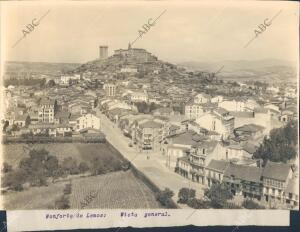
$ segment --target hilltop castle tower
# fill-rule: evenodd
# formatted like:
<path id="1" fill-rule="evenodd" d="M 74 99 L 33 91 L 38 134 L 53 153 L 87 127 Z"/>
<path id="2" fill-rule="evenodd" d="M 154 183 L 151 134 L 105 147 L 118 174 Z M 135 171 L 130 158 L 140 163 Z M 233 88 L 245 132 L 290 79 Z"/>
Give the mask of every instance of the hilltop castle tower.
<path id="1" fill-rule="evenodd" d="M 99 46 L 99 58 L 102 59 L 106 59 L 108 56 L 108 46 Z"/>

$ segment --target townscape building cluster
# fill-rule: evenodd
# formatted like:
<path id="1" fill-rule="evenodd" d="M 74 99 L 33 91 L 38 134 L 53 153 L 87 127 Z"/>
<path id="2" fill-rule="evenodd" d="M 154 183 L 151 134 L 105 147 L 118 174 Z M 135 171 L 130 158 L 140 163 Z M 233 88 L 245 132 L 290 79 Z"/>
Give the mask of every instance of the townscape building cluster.
<path id="1" fill-rule="evenodd" d="M 265 89 L 250 83 L 239 83 L 229 86 L 216 82 L 217 90 L 209 91 L 214 84 L 204 84 L 201 91 L 188 81 L 193 76 L 205 76 L 205 73 L 192 73 L 182 68 L 158 60 L 155 56 L 143 49 L 132 48 L 115 50 L 114 55 L 108 57 L 106 45 L 100 48 L 100 59 L 93 64 L 89 63 L 71 73 L 53 77 L 47 76 L 46 87 L 32 86 L 27 87 L 9 86 L 5 89 L 6 111 L 5 120 L 9 123 L 5 131 L 8 136 L 80 136 L 85 133 L 101 134 L 101 119 L 100 115 L 104 115 L 111 120 L 130 141 L 129 146 L 140 152 L 149 155 L 154 152 L 159 153 L 166 158 L 166 166 L 183 177 L 209 188 L 213 183 L 222 182 L 229 186 L 234 196 L 255 198 L 260 201 L 273 202 L 294 206 L 300 204 L 296 182 L 298 177 L 297 169 L 292 169 L 292 163 L 275 163 L 270 161 L 262 168 L 262 161 L 253 158 L 253 154 L 272 129 L 281 127 L 297 117 L 296 87 L 289 85 L 282 86 L 278 85 L 269 86 Z M 49 80 L 55 81 L 55 86 L 47 87 Z M 235 96 L 231 93 L 244 93 L 245 97 Z"/>

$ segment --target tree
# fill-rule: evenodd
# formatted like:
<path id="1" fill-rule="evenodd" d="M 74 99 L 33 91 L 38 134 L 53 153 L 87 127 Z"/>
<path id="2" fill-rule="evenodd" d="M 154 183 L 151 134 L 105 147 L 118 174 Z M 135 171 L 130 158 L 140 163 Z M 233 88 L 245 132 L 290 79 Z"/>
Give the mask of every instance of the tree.
<path id="1" fill-rule="evenodd" d="M 55 81 L 51 79 L 51 80 L 48 81 L 47 86 L 47 87 L 51 87 L 55 86 Z"/>
<path id="2" fill-rule="evenodd" d="M 9 125 L 9 123 L 6 119 L 3 124 L 4 124 L 3 127 L 2 131 L 5 132 L 6 132 L 6 129 Z"/>
<path id="3" fill-rule="evenodd" d="M 79 174 L 79 169 L 77 165 L 77 160 L 75 160 L 75 159 L 71 157 L 67 157 L 66 159 L 65 157 L 62 163 L 62 168 L 65 172 L 67 174 L 72 174 L 70 175 Z"/>
<path id="4" fill-rule="evenodd" d="M 107 169 L 104 165 L 102 161 L 101 162 L 100 158 L 97 157 L 93 159 L 91 163 L 91 169 L 92 175 L 94 175 L 105 174 L 107 170 Z"/>
<path id="5" fill-rule="evenodd" d="M 215 183 L 217 184 L 213 184 L 209 189 L 205 190 L 205 196 L 209 198 L 210 200 L 211 207 L 216 208 L 224 208 L 225 205 L 227 201 L 228 200 L 233 198 L 233 196 L 228 186 L 223 183 Z"/>
<path id="6" fill-rule="evenodd" d="M 3 162 L 2 172 L 5 173 L 11 172 L 12 170 L 12 165 L 8 164 L 7 162 Z"/>
<path id="7" fill-rule="evenodd" d="M 173 191 L 172 191 L 168 188 L 164 188 L 166 189 L 157 193 L 156 194 L 156 198 L 161 204 L 167 208 L 174 208 L 174 205 L 171 199 L 174 195 Z"/>
<path id="8" fill-rule="evenodd" d="M 158 105 L 153 102 L 152 101 L 149 107 L 149 111 L 151 112 L 159 108 L 159 105 Z"/>
<path id="9" fill-rule="evenodd" d="M 23 170 L 15 170 L 17 171 L 13 171 L 6 174 L 2 177 L 2 187 L 7 187 L 15 191 L 22 191 L 23 189 L 23 184 L 24 184 L 26 180 L 26 176 Z"/>
<path id="10" fill-rule="evenodd" d="M 40 87 L 44 87 L 46 83 L 46 79 L 44 78 L 40 80 Z"/>
<path id="11" fill-rule="evenodd" d="M 255 152 L 253 156 L 258 159 L 262 159 L 264 164 L 269 160 L 276 162 L 285 162 L 285 163 L 289 160 L 294 159 L 296 155 L 298 138 L 297 133 L 297 124 L 295 121 L 291 121 L 284 127 L 271 130 L 269 138 L 265 137 L 263 142 Z"/>
<path id="12" fill-rule="evenodd" d="M 149 113 L 149 107 L 146 102 L 136 102 L 135 104 L 137 108 L 139 113 L 145 113 L 145 114 Z"/>
<path id="13" fill-rule="evenodd" d="M 58 198 L 55 202 L 55 209 L 69 209 L 70 207 L 69 199 L 64 195 L 62 197 Z"/>
<path id="14" fill-rule="evenodd" d="M 78 167 L 80 173 L 84 173 L 88 171 L 89 170 L 89 166 L 84 162 L 81 162 Z"/>
<path id="15" fill-rule="evenodd" d="M 201 199 L 194 198 L 190 198 L 189 200 L 188 198 L 187 205 L 191 207 L 191 208 L 198 209 L 208 209 L 210 205 L 211 204 L 207 201 L 205 201 Z"/>
<path id="16" fill-rule="evenodd" d="M 31 185 L 36 186 L 47 185 L 47 178 L 55 176 L 59 168 L 58 161 L 56 157 L 55 156 L 51 156 L 47 150 L 43 149 L 38 150 L 34 149 L 32 149 L 29 153 L 29 157 L 24 158 L 20 161 L 19 166 L 20 170 L 22 170 L 26 179 Z"/>
<path id="17" fill-rule="evenodd" d="M 70 194 L 71 194 L 71 189 L 72 191 L 71 184 L 72 183 L 68 183 L 67 185 L 66 183 L 64 190 L 63 191 L 65 195 Z"/>
<path id="18" fill-rule="evenodd" d="M 194 198 L 195 196 L 196 191 L 193 189 L 185 188 L 181 188 L 178 193 L 178 203 L 182 203 L 185 204 L 187 203 L 189 199 Z"/>

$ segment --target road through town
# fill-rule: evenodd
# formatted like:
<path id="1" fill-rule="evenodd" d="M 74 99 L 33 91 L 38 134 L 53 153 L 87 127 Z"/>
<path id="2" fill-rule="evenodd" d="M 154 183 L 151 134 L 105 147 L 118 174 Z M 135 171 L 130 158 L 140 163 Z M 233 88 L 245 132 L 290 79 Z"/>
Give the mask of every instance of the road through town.
<path id="1" fill-rule="evenodd" d="M 188 180 L 177 174 L 172 170 L 166 167 L 165 163 L 165 159 L 163 155 L 159 153 L 141 153 L 137 151 L 134 147 L 129 147 L 130 140 L 122 134 L 121 130 L 112 122 L 104 115 L 97 109 L 97 114 L 101 119 L 101 130 L 106 136 L 107 141 L 111 144 L 126 158 L 139 170 L 142 172 L 162 190 L 165 188 L 171 189 L 174 193 L 173 201 L 177 201 L 178 191 L 183 187 L 188 187 L 192 188 L 196 190 L 196 196 L 200 198 L 203 196 L 203 188 L 201 185 Z M 149 159 L 146 157 L 149 156 Z"/>

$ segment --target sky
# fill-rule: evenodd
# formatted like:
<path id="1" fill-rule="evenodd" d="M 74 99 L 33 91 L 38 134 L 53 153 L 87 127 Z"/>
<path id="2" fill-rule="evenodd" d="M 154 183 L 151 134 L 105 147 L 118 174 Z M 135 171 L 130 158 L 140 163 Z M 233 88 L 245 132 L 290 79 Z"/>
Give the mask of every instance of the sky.
<path id="1" fill-rule="evenodd" d="M 162 60 L 177 63 L 191 61 L 209 62 L 227 60 L 242 60 L 281 59 L 293 61 L 298 61 L 298 21 L 299 15 L 297 2 L 260 2 L 232 1 L 228 0 L 220 2 L 189 1 L 184 3 L 175 1 L 104 2 L 81 2 L 77 1 L 61 2 L 1 2 L 1 60 L 51 62 L 82 63 L 99 58 L 99 45 L 107 45 L 111 56 L 114 50 L 121 48 L 127 48 L 128 44 L 137 38 L 142 27 L 150 18 L 154 19 L 165 12 L 148 31 L 134 43 L 133 47 L 144 48 Z M 254 30 L 268 18 L 267 22 L 277 14 L 279 14 L 265 30 L 261 33 L 246 47 L 245 46 L 255 35 Z M 31 32 L 24 37 L 22 32 L 33 19 L 37 19 L 49 12 Z M 14 47 L 15 42 L 23 37 Z"/>

